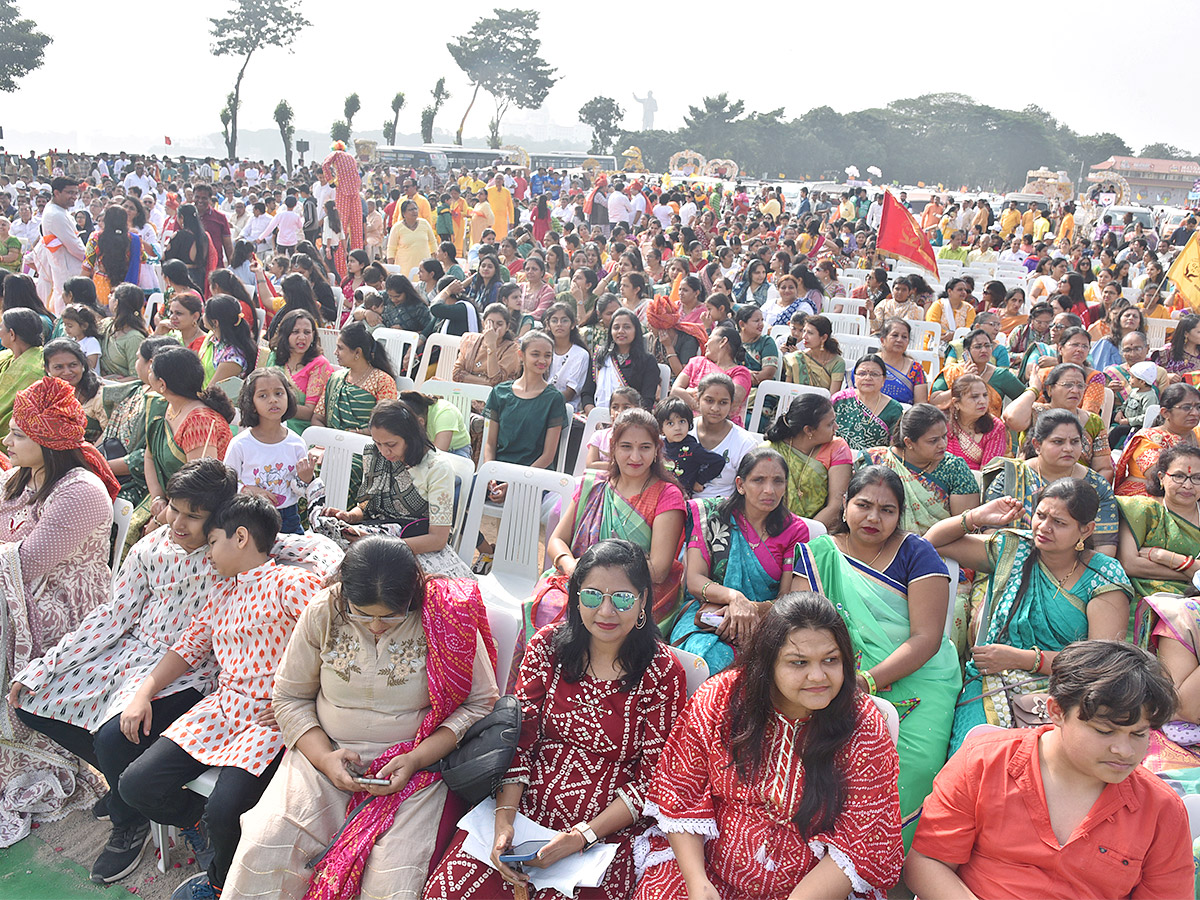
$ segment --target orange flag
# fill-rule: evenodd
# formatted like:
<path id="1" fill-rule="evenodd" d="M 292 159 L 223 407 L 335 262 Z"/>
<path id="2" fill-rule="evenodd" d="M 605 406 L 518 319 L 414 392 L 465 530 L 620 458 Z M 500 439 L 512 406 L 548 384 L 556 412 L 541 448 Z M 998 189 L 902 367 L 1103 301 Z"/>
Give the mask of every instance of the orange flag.
<path id="1" fill-rule="evenodd" d="M 890 192 L 885 191 L 881 221 L 877 241 L 877 249 L 918 264 L 938 277 L 937 260 L 929 240 L 920 229 L 912 214 L 900 204 Z"/>

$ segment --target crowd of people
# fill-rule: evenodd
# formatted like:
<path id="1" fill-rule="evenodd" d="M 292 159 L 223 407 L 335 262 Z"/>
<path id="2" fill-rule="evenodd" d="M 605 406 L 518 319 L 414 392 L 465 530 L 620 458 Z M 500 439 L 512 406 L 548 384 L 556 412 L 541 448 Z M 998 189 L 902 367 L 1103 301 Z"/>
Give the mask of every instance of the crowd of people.
<path id="1" fill-rule="evenodd" d="M 1193 864 L 1183 793 L 1200 789 L 1200 589 L 1200 316 L 1163 275 L 1197 224 L 1161 235 L 1101 218 L 1091 228 L 1074 205 L 1003 209 L 938 197 L 916 213 L 947 273 L 907 274 L 876 247 L 882 197 L 861 189 L 785 202 L 778 189 L 499 167 L 451 173 L 353 165 L 338 146 L 325 162 L 288 173 L 278 164 L 70 155 L 8 161 L 0 203 L 22 251 L 0 271 L 0 429 L 4 434 L 0 537 L 5 706 L 0 717 L 0 845 L 23 839 L 34 822 L 88 807 L 112 829 L 91 878 L 112 884 L 138 867 L 155 822 L 179 827 L 201 864 L 176 897 L 683 898 L 881 897 L 903 880 L 919 897 L 1192 896 Z M 449 457 L 570 471 L 562 452 L 581 462 L 572 497 L 543 503 L 542 574 L 529 588 L 515 648 L 497 647 L 480 584 L 497 552 L 484 533 L 454 536 L 455 511 L 474 494 L 503 505 L 508 485 L 457 479 Z M 435 771 L 509 692 L 523 713 L 512 762 L 471 816 Z M 310 425 L 369 436 L 343 503 L 327 489 L 322 454 L 301 436 Z M 454 354 L 451 381 L 486 388 L 471 411 L 421 389 L 441 353 Z M 552 867 L 578 853 L 609 860 L 590 887 Z M 112 547 L 113 502 L 134 506 L 126 544 Z M 412 332 L 412 355 L 392 357 L 379 328 Z M 215 769 L 210 797 L 184 786 Z M 533 853 L 519 853 L 530 830 L 549 836 Z M 709 674 L 690 692 L 685 661 Z"/>

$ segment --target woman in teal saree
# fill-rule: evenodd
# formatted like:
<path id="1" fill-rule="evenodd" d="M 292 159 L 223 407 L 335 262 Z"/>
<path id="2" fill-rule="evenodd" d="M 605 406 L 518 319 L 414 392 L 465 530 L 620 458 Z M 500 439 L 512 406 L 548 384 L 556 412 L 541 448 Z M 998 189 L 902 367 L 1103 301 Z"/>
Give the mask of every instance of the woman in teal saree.
<path id="1" fill-rule="evenodd" d="M 1087 639 L 1124 639 L 1128 627 L 1133 586 L 1117 561 L 1087 548 L 1095 527 L 1100 497 L 1087 481 L 1065 477 L 1049 484 L 1038 499 L 1029 531 L 1007 528 L 1023 511 L 1019 500 L 1003 497 L 935 525 L 926 536 L 942 555 L 988 579 L 987 589 L 977 626 L 978 635 L 966 666 L 964 685 L 956 708 L 951 739 L 951 754 L 959 747 L 972 727 L 983 723 L 1014 728 L 1010 704 L 1015 696 L 1046 690 L 1053 657 L 1070 642 Z M 970 533 L 976 528 L 1001 529 L 987 536 Z"/>

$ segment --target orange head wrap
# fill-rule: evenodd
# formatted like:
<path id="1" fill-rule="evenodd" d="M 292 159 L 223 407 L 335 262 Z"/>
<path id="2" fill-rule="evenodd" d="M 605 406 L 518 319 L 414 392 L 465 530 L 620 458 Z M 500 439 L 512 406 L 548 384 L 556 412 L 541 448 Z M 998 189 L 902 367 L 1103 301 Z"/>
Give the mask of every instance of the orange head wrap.
<path id="1" fill-rule="evenodd" d="M 41 446 L 53 450 L 81 449 L 89 467 L 103 482 L 111 498 L 115 498 L 119 485 L 107 462 L 94 446 L 84 440 L 86 415 L 71 386 L 58 378 L 47 376 L 18 393 L 14 399 L 12 421 L 26 436 Z"/>
<path id="2" fill-rule="evenodd" d="M 701 355 L 707 346 L 708 335 L 699 323 L 680 321 L 679 304 L 679 288 L 683 275 L 677 275 L 674 281 L 669 295 L 658 295 L 651 297 L 646 306 L 646 322 L 653 328 L 657 330 L 675 329 L 680 332 L 689 334 L 698 340 Z"/>

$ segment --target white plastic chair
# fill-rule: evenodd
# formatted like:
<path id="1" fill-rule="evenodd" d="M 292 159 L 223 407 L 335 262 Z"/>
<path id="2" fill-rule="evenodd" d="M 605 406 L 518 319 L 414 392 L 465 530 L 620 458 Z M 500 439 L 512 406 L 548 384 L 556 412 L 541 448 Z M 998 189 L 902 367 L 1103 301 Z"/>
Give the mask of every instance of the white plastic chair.
<path id="1" fill-rule="evenodd" d="M 171 846 L 173 840 L 177 839 L 179 833 L 175 827 L 152 821 L 151 826 L 151 837 L 159 853 L 159 857 L 157 865 L 159 871 L 164 874 L 170 864 Z M 210 797 L 216 785 L 219 771 L 216 767 L 208 769 L 196 778 L 184 785 L 184 787 L 204 797 Z"/>
<path id="2" fill-rule="evenodd" d="M 686 692 L 689 699 L 709 676 L 709 669 L 705 660 L 700 656 L 685 650 L 675 647 L 670 647 L 672 654 L 678 659 L 684 670 L 686 678 Z"/>
<path id="3" fill-rule="evenodd" d="M 116 527 L 116 533 L 113 543 L 111 566 L 112 578 L 112 586 L 115 588 L 120 569 L 125 542 L 127 537 L 134 508 L 133 504 L 119 497 L 114 500 L 113 507 L 113 520 Z"/>
<path id="4" fill-rule="evenodd" d="M 754 406 L 746 430 L 761 433 L 763 408 L 768 397 L 778 397 L 776 409 L 781 412 L 787 409 L 796 397 L 806 393 L 813 393 L 829 397 L 829 391 L 823 388 L 806 385 L 799 385 L 776 380 L 765 380 L 757 386 Z"/>
<path id="5" fill-rule="evenodd" d="M 516 608 L 531 595 L 539 574 L 539 531 L 543 494 L 547 492 L 557 493 L 565 506 L 570 500 L 576 482 L 569 474 L 527 467 L 496 461 L 490 461 L 480 466 L 468 502 L 468 511 L 459 544 L 459 554 L 467 565 L 471 566 L 486 500 L 488 483 L 494 481 L 508 484 L 507 492 L 500 510 L 500 520 L 491 572 L 479 578 L 481 593 L 501 604 Z"/>
<path id="6" fill-rule="evenodd" d="M 1189 793 L 1182 797 L 1183 803 L 1188 814 L 1191 837 L 1194 842 L 1200 835 L 1200 794 L 1193 794 Z"/>
<path id="7" fill-rule="evenodd" d="M 588 415 L 585 422 L 577 456 L 573 470 L 573 477 L 578 478 L 585 473 L 588 443 L 602 424 L 611 425 L 611 416 L 607 409 L 600 407 L 594 407 Z"/>
<path id="8" fill-rule="evenodd" d="M 943 558 L 948 570 L 950 578 L 949 585 L 949 598 L 946 619 L 944 626 L 944 635 L 950 638 L 952 629 L 957 596 L 957 588 L 960 568 L 957 562 Z"/>
<path id="9" fill-rule="evenodd" d="M 569 417 L 567 421 L 560 429 L 560 433 L 558 450 L 556 456 L 555 471 L 566 473 L 568 464 L 569 443 L 572 430 L 572 424 L 573 418 Z"/>
<path id="10" fill-rule="evenodd" d="M 808 528 L 809 532 L 809 540 L 828 534 L 826 526 L 822 523 L 816 520 L 805 517 L 800 517 Z"/>
<path id="11" fill-rule="evenodd" d="M 308 447 L 321 447 L 325 450 L 321 465 L 321 476 L 326 489 L 326 507 L 342 511 L 348 509 L 351 472 L 353 457 L 362 454 L 371 441 L 370 436 L 319 426 L 310 426 L 303 432 L 302 437 Z"/>
<path id="12" fill-rule="evenodd" d="M 661 394 L 658 399 L 665 400 L 669 396 L 671 384 L 673 380 L 673 376 L 670 367 L 665 364 L 657 364 L 660 371 L 661 385 Z"/>
<path id="13" fill-rule="evenodd" d="M 869 336 L 869 326 L 867 321 L 862 315 L 843 313 L 827 313 L 823 315 L 831 322 L 833 336 L 840 337 L 844 335 Z"/>
<path id="14" fill-rule="evenodd" d="M 431 363 L 433 349 L 441 348 L 436 369 L 433 378 L 450 382 L 453 377 L 453 368 L 462 340 L 461 336 L 438 333 L 429 336 L 424 347 L 418 369 L 414 374 L 415 383 L 418 387 L 428 380 L 426 374 Z"/>
<path id="15" fill-rule="evenodd" d="M 860 317 L 865 317 L 866 300 L 847 297 L 842 297 L 829 300 L 829 306 L 837 306 L 841 312 L 833 315 L 852 315 Z"/>
<path id="16" fill-rule="evenodd" d="M 383 344 L 390 360 L 396 377 L 407 375 L 411 360 L 411 356 L 420 339 L 420 335 L 416 332 L 389 328 L 378 328 L 373 334 L 376 341 Z"/>
<path id="17" fill-rule="evenodd" d="M 336 349 L 339 333 L 339 329 L 318 327 L 318 335 L 322 353 L 331 364 L 337 366 Z"/>
<path id="18" fill-rule="evenodd" d="M 881 341 L 876 337 L 870 336 L 866 337 L 853 335 L 841 335 L 837 337 L 844 361 L 848 370 L 853 368 L 853 364 L 870 353 L 878 352 L 881 347 Z"/>
<path id="19" fill-rule="evenodd" d="M 1100 414 L 1101 420 L 1106 428 L 1111 425 L 1114 406 L 1115 404 L 1115 392 L 1110 388 L 1104 387 L 1104 397 Z"/>
<path id="20" fill-rule="evenodd" d="M 936 348 L 928 350 L 910 348 L 907 352 L 907 355 L 920 362 L 927 372 L 927 376 L 930 382 L 936 379 L 940 373 L 941 362 L 941 358 L 940 354 Z"/>
<path id="21" fill-rule="evenodd" d="M 904 319 L 910 325 L 910 349 L 919 350 L 924 350 L 926 346 L 926 337 L 932 335 L 931 348 L 937 350 L 940 345 L 942 334 L 942 326 L 940 322 L 929 322 L 921 320 Z"/>
<path id="22" fill-rule="evenodd" d="M 430 379 L 421 384 L 421 391 L 426 394 L 446 399 L 457 407 L 465 422 L 469 425 L 473 401 L 486 402 L 492 390 L 491 386 L 470 384 Z M 485 416 L 481 446 L 485 446 L 492 423 Z"/>
<path id="23" fill-rule="evenodd" d="M 964 738 L 963 745 L 977 737 L 991 733 L 1008 730 L 1000 726 L 987 723 L 982 723 L 970 728 Z"/>
<path id="24" fill-rule="evenodd" d="M 899 715 L 897 709 L 890 701 L 875 695 L 868 695 L 870 699 L 876 706 L 885 719 L 888 732 L 894 744 L 898 741 L 899 731 Z"/>
<path id="25" fill-rule="evenodd" d="M 1161 408 L 1159 404 L 1152 404 L 1147 407 L 1143 423 L 1143 427 L 1152 427 L 1155 421 L 1161 412 Z"/>
<path id="26" fill-rule="evenodd" d="M 448 546 L 452 548 L 456 547 L 463 522 L 466 516 L 467 502 L 475 472 L 475 465 L 471 458 L 443 451 L 436 451 L 450 466 L 457 482 L 461 484 L 459 492 L 451 531 L 448 541 Z"/>
<path id="27" fill-rule="evenodd" d="M 522 624 L 521 610 L 484 601 L 489 623 L 496 646 L 497 654 L 496 674 L 500 695 L 504 694 Z"/>
<path id="28" fill-rule="evenodd" d="M 772 326 L 769 330 L 769 335 L 775 342 L 781 349 L 783 344 L 791 335 L 791 331 L 790 324 Z"/>
<path id="29" fill-rule="evenodd" d="M 1147 338 L 1150 350 L 1162 349 L 1168 345 L 1168 332 L 1173 330 L 1176 324 L 1174 320 L 1157 318 L 1146 318 L 1145 321 Z"/>

